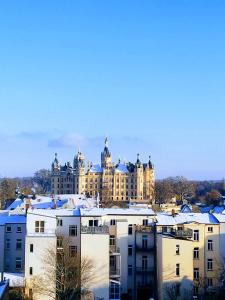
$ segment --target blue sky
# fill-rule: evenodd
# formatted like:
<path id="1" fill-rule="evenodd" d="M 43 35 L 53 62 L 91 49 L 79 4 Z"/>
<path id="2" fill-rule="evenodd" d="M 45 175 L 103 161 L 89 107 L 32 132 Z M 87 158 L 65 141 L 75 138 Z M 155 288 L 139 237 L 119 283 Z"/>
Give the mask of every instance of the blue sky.
<path id="1" fill-rule="evenodd" d="M 157 178 L 180 175 L 196 179 L 220 179 L 225 176 L 225 121 L 225 2 L 216 0 L 212 1 L 181 0 L 111 1 L 22 1 L 11 1 L 0 2 L 0 176 L 32 175 L 35 170 L 44 167 L 49 167 L 56 151 L 62 162 L 72 159 L 79 146 L 90 161 L 99 162 L 105 134 L 109 139 L 114 161 L 118 161 L 119 155 L 122 159 L 134 161 L 138 152 L 143 161 L 147 160 L 150 153 L 155 166 Z"/>

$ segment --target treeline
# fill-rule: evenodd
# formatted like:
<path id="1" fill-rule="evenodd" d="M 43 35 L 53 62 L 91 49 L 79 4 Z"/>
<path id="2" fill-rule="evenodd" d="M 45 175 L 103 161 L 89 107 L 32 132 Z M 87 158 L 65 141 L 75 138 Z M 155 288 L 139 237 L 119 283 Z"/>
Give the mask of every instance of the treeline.
<path id="1" fill-rule="evenodd" d="M 175 198 L 177 202 L 181 201 L 181 202 L 185 199 L 190 201 L 192 203 L 200 202 L 203 204 L 211 205 L 210 204 L 216 205 L 220 204 L 223 196 L 225 196 L 225 180 L 217 181 L 195 181 L 189 180 L 181 176 L 175 177 L 169 177 L 165 179 L 156 181 L 155 190 L 155 194 L 156 202 L 160 204 L 170 202 Z"/>
<path id="2" fill-rule="evenodd" d="M 45 169 L 41 169 L 41 170 L 34 172 L 34 176 L 30 177 L 10 178 L 0 178 L 0 209 L 4 209 L 7 200 L 8 202 L 17 198 L 18 194 L 22 195 L 45 194 L 49 192 L 50 192 L 51 186 L 51 175 L 50 170 Z"/>

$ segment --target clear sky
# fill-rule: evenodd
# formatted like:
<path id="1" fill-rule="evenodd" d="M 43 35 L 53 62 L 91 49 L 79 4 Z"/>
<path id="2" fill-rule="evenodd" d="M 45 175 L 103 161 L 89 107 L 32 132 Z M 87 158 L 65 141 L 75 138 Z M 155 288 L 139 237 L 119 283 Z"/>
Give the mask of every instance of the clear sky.
<path id="1" fill-rule="evenodd" d="M 0 176 L 11 176 L 32 175 L 35 170 L 44 167 L 49 167 L 56 151 L 62 162 L 72 159 L 79 146 L 89 161 L 99 162 L 104 136 L 108 136 L 114 161 L 121 159 L 135 161 L 139 151 L 141 161 L 146 161 L 150 153 L 155 166 L 157 178 L 180 175 L 196 179 L 220 179 L 225 176 L 225 1 L 212 0 L 150 0 L 142 1 L 122 0 L 68 1 L 46 0 L 34 1 L 2 0 L 0 4 Z"/>

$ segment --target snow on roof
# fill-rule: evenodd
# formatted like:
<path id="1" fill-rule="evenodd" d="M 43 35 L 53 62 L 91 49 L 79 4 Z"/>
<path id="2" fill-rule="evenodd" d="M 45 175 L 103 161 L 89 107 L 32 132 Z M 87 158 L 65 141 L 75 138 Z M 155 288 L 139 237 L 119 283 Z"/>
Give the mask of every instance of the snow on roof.
<path id="1" fill-rule="evenodd" d="M 190 223 L 209 224 L 218 224 L 218 220 L 211 214 L 205 213 L 181 213 L 177 214 L 174 216 L 168 214 L 164 214 L 160 213 L 161 214 L 157 214 L 156 218 L 158 222 L 156 223 L 159 225 L 172 225 Z"/>
<path id="2" fill-rule="evenodd" d="M 28 215 L 30 214 L 46 216 L 53 217 L 53 218 L 61 216 L 80 216 L 80 210 L 78 209 L 61 209 L 63 208 L 57 209 L 34 209 L 30 208 L 32 209 L 28 209 Z"/>
<path id="3" fill-rule="evenodd" d="M 94 216 L 113 215 L 155 215 L 154 211 L 152 209 L 140 208 L 94 208 L 90 209 L 80 209 L 80 212 L 81 216 Z"/>
<path id="4" fill-rule="evenodd" d="M 103 171 L 102 167 L 98 164 L 93 165 L 90 169 L 89 172 L 96 173 L 102 173 Z"/>
<path id="5" fill-rule="evenodd" d="M 9 280 L 9 287 L 24 287 L 25 285 L 25 277 L 24 273 L 3 273 L 3 278 L 7 280 Z"/>
<path id="6" fill-rule="evenodd" d="M 40 209 L 52 209 L 56 205 L 57 208 L 63 207 L 68 204 L 69 208 L 73 207 L 94 207 L 96 204 L 96 199 L 92 198 L 88 198 L 84 195 L 76 194 L 62 194 L 64 195 L 46 196 L 41 196 L 37 195 L 35 199 L 24 199 L 24 201 L 18 198 L 10 205 L 8 209 L 11 210 L 18 208 L 18 207 L 25 208 L 25 204 L 26 202 L 30 204 L 33 208 Z"/>
<path id="7" fill-rule="evenodd" d="M 21 206 L 23 204 L 23 200 L 22 200 L 19 198 L 18 198 L 6 209 L 11 210 L 12 210 L 19 206 Z"/>
<path id="8" fill-rule="evenodd" d="M 117 173 L 129 173 L 129 172 L 126 165 L 121 163 L 119 163 L 116 168 L 115 171 Z"/>
<path id="9" fill-rule="evenodd" d="M 21 215 L 0 215 L 0 225 L 11 224 L 26 224 L 26 217 Z"/>
<path id="10" fill-rule="evenodd" d="M 213 214 L 216 219 L 221 223 L 225 223 L 225 214 L 215 213 Z"/>

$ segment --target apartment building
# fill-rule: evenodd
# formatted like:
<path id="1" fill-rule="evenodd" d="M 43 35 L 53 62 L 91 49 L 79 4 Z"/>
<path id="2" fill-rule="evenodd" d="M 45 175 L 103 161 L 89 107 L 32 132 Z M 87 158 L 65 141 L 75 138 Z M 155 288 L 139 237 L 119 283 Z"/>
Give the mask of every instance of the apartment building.
<path id="1" fill-rule="evenodd" d="M 26 226 L 26 217 L 19 215 L 10 215 L 8 211 L 0 214 L 0 273 L 4 273 L 4 277 L 7 277 L 7 273 L 24 273 L 25 257 L 25 248 Z"/>
<path id="2" fill-rule="evenodd" d="M 66 236 L 70 238 L 70 246 L 73 247 L 81 259 L 87 257 L 92 260 L 94 268 L 94 279 L 88 287 L 92 291 L 93 298 L 98 299 L 129 299 L 141 299 L 146 300 L 152 297 L 156 297 L 156 259 L 155 236 L 155 213 L 150 209 L 105 209 L 99 208 L 85 209 L 85 208 L 66 210 L 61 209 L 49 210 L 44 210 L 38 209 L 28 210 L 27 219 L 26 258 L 25 274 L 27 285 L 27 293 L 34 299 L 38 299 L 39 295 L 35 295 L 35 291 L 32 288 L 32 278 L 42 275 L 45 270 L 42 257 L 51 244 L 57 252 L 57 236 Z M 41 299 L 50 299 L 44 294 Z"/>
<path id="3" fill-rule="evenodd" d="M 187 244 L 188 254 L 185 250 L 182 261 L 184 263 L 191 252 L 193 258 L 184 266 L 186 275 L 192 272 L 193 284 L 193 291 L 194 295 L 198 296 L 202 294 L 213 292 L 218 288 L 220 275 L 220 265 L 219 256 L 220 249 L 219 245 L 220 235 L 220 229 L 219 222 L 213 215 L 206 213 L 182 213 L 178 214 L 157 214 L 157 232 L 166 235 L 174 235 L 183 239 L 187 239 L 191 241 L 191 243 Z M 173 267 L 174 273 L 172 274 L 176 274 L 176 269 Z M 181 276 L 176 281 L 181 282 Z M 166 269 L 166 266 L 162 266 L 161 269 Z M 172 239 L 169 244 L 173 244 Z M 158 262 L 161 260 L 158 256 Z M 179 244 L 176 245 L 180 248 Z M 188 278 L 192 278 L 189 275 Z"/>

